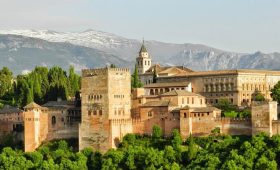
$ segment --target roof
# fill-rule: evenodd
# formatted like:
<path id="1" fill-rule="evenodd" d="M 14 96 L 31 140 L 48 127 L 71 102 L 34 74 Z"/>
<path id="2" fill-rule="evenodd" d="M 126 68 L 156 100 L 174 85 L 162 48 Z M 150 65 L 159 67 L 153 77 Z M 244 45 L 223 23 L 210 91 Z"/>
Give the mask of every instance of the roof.
<path id="1" fill-rule="evenodd" d="M 144 84 L 144 88 L 148 88 L 161 87 L 185 87 L 189 85 L 191 83 L 189 82 L 162 82 L 160 83 L 153 83 L 145 85 Z"/>
<path id="2" fill-rule="evenodd" d="M 174 90 L 161 94 L 161 96 L 197 96 L 204 97 L 199 94 L 191 92 L 184 90 Z"/>
<path id="3" fill-rule="evenodd" d="M 29 109 L 38 108 L 42 108 L 42 107 L 34 102 L 32 102 L 30 103 L 23 108 L 25 109 Z"/>
<path id="4" fill-rule="evenodd" d="M 75 105 L 74 101 L 50 101 L 41 106 L 48 107 L 71 107 L 75 106 Z"/>
<path id="5" fill-rule="evenodd" d="M 163 107 L 172 106 L 176 106 L 169 100 L 161 100 L 159 101 L 153 101 L 147 102 L 140 107 Z"/>
<path id="6" fill-rule="evenodd" d="M 9 105 L 5 105 L 1 110 L 0 108 L 0 114 L 6 114 L 15 113 L 19 113 L 23 112 L 23 111 L 16 107 L 14 107 Z"/>
<path id="7" fill-rule="evenodd" d="M 181 109 L 184 109 L 193 110 L 190 112 L 210 112 L 215 111 L 219 111 L 221 110 L 217 108 L 212 106 L 202 107 L 192 107 L 186 106 Z"/>
<path id="8" fill-rule="evenodd" d="M 144 40 L 143 43 L 140 49 L 139 53 L 146 52 L 147 52 L 147 50 L 144 44 Z"/>
<path id="9" fill-rule="evenodd" d="M 229 75 L 246 74 L 253 74 L 251 73 L 260 74 L 265 74 L 280 75 L 280 71 L 266 70 L 247 69 L 237 69 L 235 70 L 220 70 L 202 71 L 197 71 L 185 73 L 182 73 L 170 76 L 171 77 L 184 77 L 201 76 L 218 75 Z"/>
<path id="10" fill-rule="evenodd" d="M 173 73 L 174 74 L 185 74 L 189 72 L 193 72 L 194 71 L 190 69 L 183 66 L 162 66 L 158 64 L 156 64 L 152 66 L 143 74 L 153 74 L 155 69 L 156 71 L 156 73 L 159 74 Z"/>
<path id="11" fill-rule="evenodd" d="M 168 68 L 158 73 L 159 75 L 162 74 L 175 74 L 186 73 L 186 71 L 182 69 L 180 69 L 176 67 L 171 67 L 169 68 Z"/>

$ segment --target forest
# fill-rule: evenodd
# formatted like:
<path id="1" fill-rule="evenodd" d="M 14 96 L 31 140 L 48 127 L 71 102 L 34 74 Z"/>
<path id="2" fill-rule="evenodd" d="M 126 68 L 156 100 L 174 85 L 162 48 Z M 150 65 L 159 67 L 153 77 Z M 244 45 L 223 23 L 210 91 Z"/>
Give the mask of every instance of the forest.
<path id="1" fill-rule="evenodd" d="M 202 169 L 223 169 L 227 170 L 250 169 L 264 170 L 265 169 L 275 170 L 279 167 L 280 161 L 280 135 L 269 137 L 263 133 L 252 137 L 246 136 L 234 136 L 222 135 L 215 132 L 207 137 L 194 137 L 190 135 L 186 140 L 182 140 L 178 130 L 174 130 L 171 136 L 167 138 L 162 136 L 162 131 L 159 126 L 154 126 L 152 136 L 143 136 L 135 134 L 129 134 L 125 136 L 122 142 L 117 149 L 111 149 L 105 153 L 101 153 L 97 151 L 87 148 L 79 152 L 70 144 L 65 141 L 55 141 L 44 144 L 34 152 L 25 153 L 21 150 L 10 147 L 5 147 L 1 149 L 0 158 L 0 169 L 41 169 L 50 170 L 63 169 L 78 170 L 86 169 L 95 170 L 99 169 L 108 170 L 132 170 L 141 169 L 154 170 L 158 169 L 167 170 L 177 170 L 181 169 L 185 170 Z"/>
<path id="2" fill-rule="evenodd" d="M 14 76 L 11 70 L 4 66 L 0 71 L 0 108 L 5 104 L 16 106 L 21 108 L 33 101 L 39 104 L 43 104 L 49 101 L 54 101 L 58 98 L 65 100 L 75 96 L 80 89 L 80 83 L 81 79 L 79 75 L 75 73 L 74 67 L 70 67 L 68 73 L 60 67 L 55 66 L 49 69 L 47 67 L 43 67 L 37 66 L 34 70 L 27 74 Z"/>

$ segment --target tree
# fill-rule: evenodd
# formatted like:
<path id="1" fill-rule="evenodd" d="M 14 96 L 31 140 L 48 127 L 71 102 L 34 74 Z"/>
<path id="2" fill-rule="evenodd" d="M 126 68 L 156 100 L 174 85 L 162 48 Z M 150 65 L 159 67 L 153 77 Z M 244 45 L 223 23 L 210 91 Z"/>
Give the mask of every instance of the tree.
<path id="1" fill-rule="evenodd" d="M 230 103 L 228 99 L 224 98 L 225 99 L 220 99 L 218 102 L 217 107 L 223 111 L 224 112 L 231 111 L 235 110 L 235 107 Z"/>
<path id="2" fill-rule="evenodd" d="M 188 150 L 187 154 L 188 152 L 188 161 L 190 161 L 195 158 L 197 152 L 194 140 L 192 136 L 192 135 L 191 133 L 188 139 L 189 141 Z"/>
<path id="3" fill-rule="evenodd" d="M 76 74 L 73 66 L 70 66 L 69 70 L 68 83 L 68 93 L 71 97 L 75 96 L 75 94 L 79 91 L 80 87 L 80 77 Z"/>
<path id="4" fill-rule="evenodd" d="M 225 111 L 224 114 L 225 117 L 234 118 L 238 116 L 238 112 L 234 111 Z"/>
<path id="5" fill-rule="evenodd" d="M 7 67 L 3 67 L 1 71 L 0 69 L 0 98 L 6 95 L 10 92 L 11 92 L 13 85 L 12 81 L 13 79 L 13 74 Z"/>
<path id="6" fill-rule="evenodd" d="M 157 74 L 156 71 L 156 67 L 154 67 L 153 76 L 153 83 L 156 83 Z"/>
<path id="7" fill-rule="evenodd" d="M 174 149 L 178 151 L 180 147 L 181 146 L 183 141 L 179 132 L 178 129 L 174 129 L 172 132 L 172 135 L 171 140 L 172 138 L 171 142 Z"/>
<path id="8" fill-rule="evenodd" d="M 271 90 L 271 96 L 273 100 L 278 102 L 279 105 L 280 101 L 280 81 L 278 81 L 278 82 Z"/>
<path id="9" fill-rule="evenodd" d="M 111 64 L 110 67 L 111 68 L 117 68 L 115 64 Z"/>
<path id="10" fill-rule="evenodd" d="M 139 79 L 138 70 L 137 64 L 136 66 L 135 64 L 134 74 L 133 72 L 132 79 L 132 88 L 139 88 L 143 86 L 143 85 Z"/>
<path id="11" fill-rule="evenodd" d="M 265 101 L 265 98 L 263 94 L 258 91 L 259 92 L 256 92 L 254 100 L 257 101 Z"/>
<path id="12" fill-rule="evenodd" d="M 215 127 L 212 131 L 211 129 L 211 133 L 215 136 L 219 134 L 220 134 L 220 127 Z"/>
<path id="13" fill-rule="evenodd" d="M 159 125 L 154 125 L 152 131 L 152 138 L 155 140 L 159 140 L 162 136 L 162 131 L 161 127 L 157 126 Z"/>

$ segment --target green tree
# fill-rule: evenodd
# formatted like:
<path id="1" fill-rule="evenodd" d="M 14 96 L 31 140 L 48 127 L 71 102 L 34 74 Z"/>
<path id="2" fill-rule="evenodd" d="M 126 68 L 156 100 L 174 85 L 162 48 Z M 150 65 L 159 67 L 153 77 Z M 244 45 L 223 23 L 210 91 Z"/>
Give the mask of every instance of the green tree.
<path id="1" fill-rule="evenodd" d="M 162 136 L 162 131 L 161 127 L 157 126 L 159 125 L 154 125 L 152 131 L 152 138 L 156 141 L 158 141 Z"/>
<path id="2" fill-rule="evenodd" d="M 75 94 L 79 91 L 80 87 L 80 77 L 76 74 L 73 66 L 70 66 L 69 70 L 68 85 L 68 92 L 69 90 L 68 94 L 72 97 L 76 95 Z"/>
<path id="3" fill-rule="evenodd" d="M 196 148 L 194 140 L 192 135 L 191 133 L 188 139 L 189 141 L 188 150 L 187 154 L 188 152 L 188 161 L 190 161 L 194 159 L 197 153 L 197 148 Z"/>
<path id="4" fill-rule="evenodd" d="M 117 68 L 115 64 L 111 64 L 110 67 L 111 68 Z"/>
<path id="5" fill-rule="evenodd" d="M 265 98 L 263 94 L 259 92 L 257 92 L 254 99 L 256 101 L 265 101 Z"/>
<path id="6" fill-rule="evenodd" d="M 7 67 L 3 67 L 1 71 L 0 69 L 0 98 L 1 98 L 11 92 L 13 88 L 12 89 L 13 85 L 13 74 Z"/>
<path id="7" fill-rule="evenodd" d="M 224 112 L 233 111 L 236 109 L 231 103 L 230 103 L 228 99 L 225 98 L 223 99 L 218 100 L 218 104 L 215 106 L 222 110 L 223 114 Z"/>
<path id="8" fill-rule="evenodd" d="M 280 81 L 278 81 L 278 82 L 271 90 L 271 96 L 273 100 L 278 102 L 279 105 L 280 101 Z"/>
<path id="9" fill-rule="evenodd" d="M 155 66 L 153 73 L 153 83 L 157 83 L 156 82 L 157 75 L 156 68 Z"/>
<path id="10" fill-rule="evenodd" d="M 132 83 L 132 88 L 139 88 L 143 86 L 143 85 L 140 80 L 139 77 L 138 73 L 138 69 L 137 65 L 135 65 L 134 73 L 133 73 L 132 77 L 132 81 L 131 85 Z"/>
<path id="11" fill-rule="evenodd" d="M 178 130 L 179 129 L 174 129 L 172 132 L 171 142 L 174 149 L 178 151 L 180 147 L 181 146 L 183 141 L 181 136 Z"/>

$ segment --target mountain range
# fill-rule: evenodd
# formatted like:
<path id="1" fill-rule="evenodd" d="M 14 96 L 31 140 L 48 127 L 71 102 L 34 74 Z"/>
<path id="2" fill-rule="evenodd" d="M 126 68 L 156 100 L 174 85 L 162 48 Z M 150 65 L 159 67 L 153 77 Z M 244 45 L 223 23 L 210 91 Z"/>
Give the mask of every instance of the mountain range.
<path id="1" fill-rule="evenodd" d="M 56 65 L 63 67 L 66 70 L 71 64 L 79 71 L 84 68 L 101 67 L 112 64 L 122 67 L 128 67 L 133 69 L 136 57 L 137 57 L 142 41 L 123 37 L 113 34 L 90 29 L 83 32 L 59 32 L 48 30 L 0 30 L 0 67 L 7 66 L 16 74 L 27 72 L 31 70 L 37 65 L 50 67 Z M 272 53 L 266 54 L 259 52 L 251 54 L 247 53 L 229 52 L 203 45 L 186 43 L 187 44 L 179 44 L 167 43 L 156 41 L 145 41 L 145 45 L 152 57 L 153 63 L 157 63 L 163 65 L 182 65 L 190 68 L 194 70 L 207 70 L 230 69 L 259 69 L 280 70 L 280 53 Z"/>

